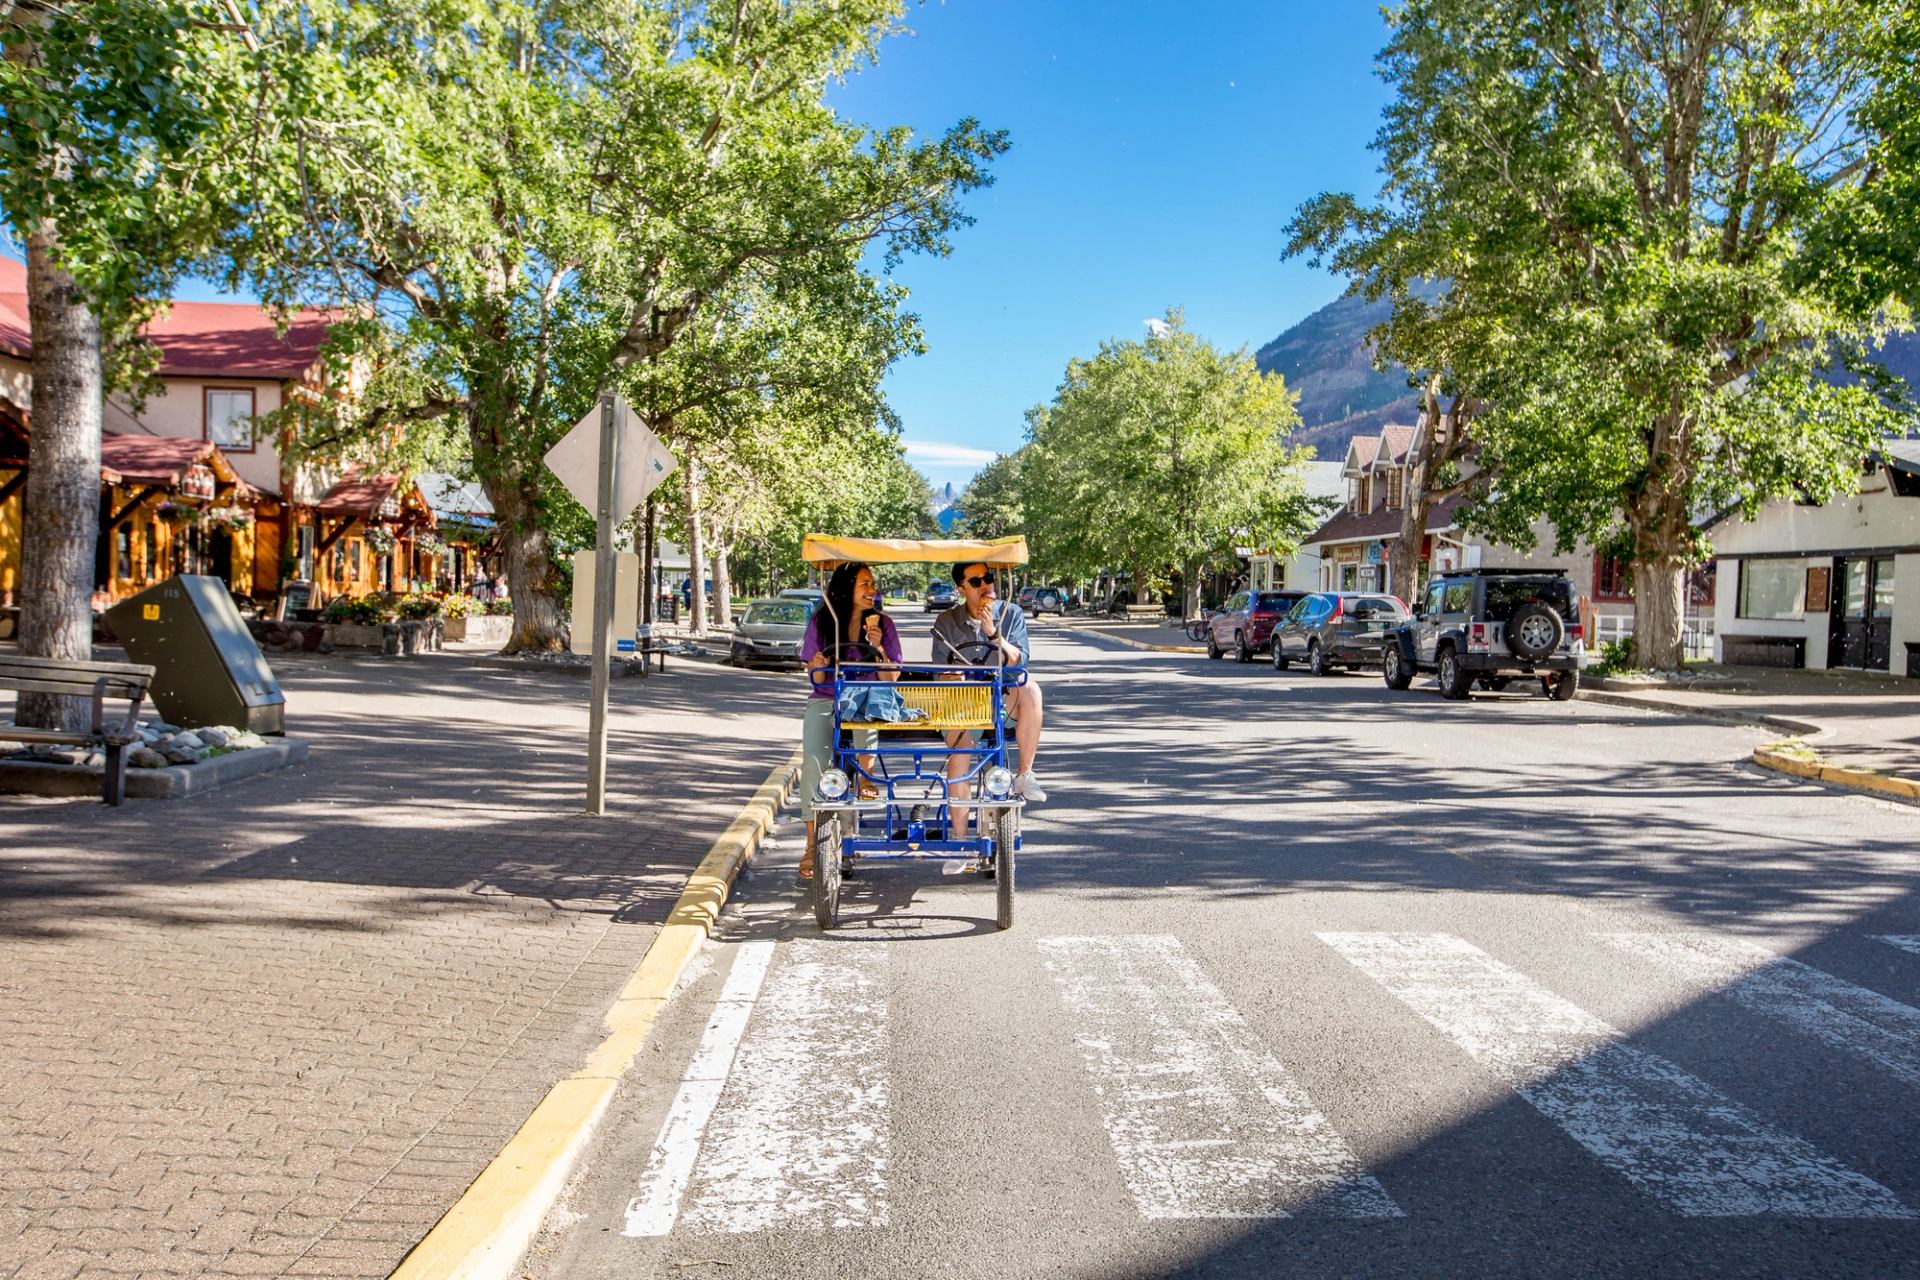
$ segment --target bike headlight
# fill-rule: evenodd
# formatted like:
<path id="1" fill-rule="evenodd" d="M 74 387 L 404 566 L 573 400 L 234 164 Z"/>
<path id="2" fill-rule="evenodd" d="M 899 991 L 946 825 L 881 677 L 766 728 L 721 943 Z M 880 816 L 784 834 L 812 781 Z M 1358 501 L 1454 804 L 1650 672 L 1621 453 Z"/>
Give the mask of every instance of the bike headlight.
<path id="1" fill-rule="evenodd" d="M 987 770 L 984 776 L 983 783 L 987 796 L 992 799 L 1007 799 L 1011 794 L 1015 779 L 1013 773 L 1004 767 L 995 766 Z"/>
<path id="2" fill-rule="evenodd" d="M 835 800 L 847 794 L 851 785 L 848 775 L 838 768 L 828 768 L 822 772 L 817 785 L 817 797 L 826 800 Z"/>

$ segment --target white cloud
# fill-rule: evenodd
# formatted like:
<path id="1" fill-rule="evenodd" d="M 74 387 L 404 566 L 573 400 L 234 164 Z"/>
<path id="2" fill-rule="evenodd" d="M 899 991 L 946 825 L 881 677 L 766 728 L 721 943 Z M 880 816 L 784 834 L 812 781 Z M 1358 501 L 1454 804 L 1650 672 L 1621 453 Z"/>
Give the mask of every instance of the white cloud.
<path id="1" fill-rule="evenodd" d="M 1142 321 L 1152 337 L 1161 337 L 1170 331 L 1171 326 L 1164 319 L 1150 318 Z"/>
<path id="2" fill-rule="evenodd" d="M 996 451 L 939 441 L 905 439 L 903 442 L 907 459 L 919 464 L 942 467 L 978 467 L 993 462 L 999 455 Z"/>

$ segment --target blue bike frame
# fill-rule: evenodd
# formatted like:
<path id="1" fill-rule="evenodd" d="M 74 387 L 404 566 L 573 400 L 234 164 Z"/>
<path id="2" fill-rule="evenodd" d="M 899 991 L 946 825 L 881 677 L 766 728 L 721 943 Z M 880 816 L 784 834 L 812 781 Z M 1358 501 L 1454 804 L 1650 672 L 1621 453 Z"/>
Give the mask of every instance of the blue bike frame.
<path id="1" fill-rule="evenodd" d="M 1008 742 L 1004 711 L 1006 691 L 1026 684 L 1026 667 L 860 663 L 851 668 L 858 673 L 899 669 L 899 680 L 849 677 L 836 668 L 821 667 L 810 676 L 817 686 L 833 682 L 834 764 L 854 783 L 845 801 L 819 802 L 815 811 L 840 813 L 843 818 L 842 849 L 845 856 L 878 859 L 988 857 L 994 853 L 994 838 L 979 819 L 982 810 L 1025 806 L 1017 796 L 990 799 L 984 795 L 984 774 L 993 767 L 1006 767 Z M 944 730 L 915 722 L 901 722 L 899 727 L 876 727 L 872 721 L 842 722 L 842 694 L 855 689 L 952 689 L 956 678 L 962 683 L 990 685 L 991 729 Z M 970 796 L 957 802 L 974 813 L 973 837 L 954 839 L 952 782 L 970 783 Z M 883 789 L 883 798 L 867 801 L 857 799 L 862 778 Z M 966 772 L 950 780 L 945 770 L 953 757 L 968 757 Z M 948 734 L 971 733 L 974 745 L 949 746 Z M 851 740 L 872 733 L 877 740 L 870 750 Z M 874 770 L 863 767 L 861 757 L 873 757 Z M 901 788 L 917 788 L 919 794 L 902 796 Z"/>

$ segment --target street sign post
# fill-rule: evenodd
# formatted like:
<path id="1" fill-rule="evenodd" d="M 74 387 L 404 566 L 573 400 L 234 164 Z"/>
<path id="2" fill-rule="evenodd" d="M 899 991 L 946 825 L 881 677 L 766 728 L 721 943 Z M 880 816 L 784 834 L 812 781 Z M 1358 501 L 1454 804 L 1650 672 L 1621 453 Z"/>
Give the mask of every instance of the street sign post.
<path id="1" fill-rule="evenodd" d="M 576 498 L 596 512 L 596 543 L 593 554 L 592 666 L 587 793 L 587 812 L 596 816 L 605 813 L 606 726 L 615 605 L 613 531 L 675 467 L 672 454 L 623 401 L 611 393 L 602 395 L 596 407 L 545 455 L 546 465 Z"/>

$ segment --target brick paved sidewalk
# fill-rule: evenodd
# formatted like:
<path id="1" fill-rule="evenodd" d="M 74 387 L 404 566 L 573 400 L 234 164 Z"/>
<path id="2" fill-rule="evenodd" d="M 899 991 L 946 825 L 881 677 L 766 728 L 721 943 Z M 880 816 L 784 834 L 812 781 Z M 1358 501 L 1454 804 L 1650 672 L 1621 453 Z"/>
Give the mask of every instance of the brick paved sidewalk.
<path id="1" fill-rule="evenodd" d="M 230 1275 L 385 1276 L 506 1140 L 546 1090 L 598 1043 L 602 1011 L 646 948 L 697 859 L 798 737 L 799 682 L 683 663 L 668 677 L 614 683 L 608 818 L 583 816 L 586 681 L 481 668 L 448 654 L 409 661 L 281 659 L 290 730 L 314 742 L 314 762 L 190 801 L 0 801 L 0 1277 Z"/>
<path id="2" fill-rule="evenodd" d="M 1856 671 L 1783 670 L 1748 667 L 1718 666 L 1703 669 L 1708 677 L 1684 686 L 1606 681 L 1590 682 L 1611 694 L 1677 709 L 1780 717 L 1819 726 L 1825 733 L 1814 744 L 1824 758 L 1920 780 L 1920 680 Z"/>

